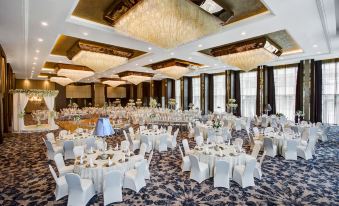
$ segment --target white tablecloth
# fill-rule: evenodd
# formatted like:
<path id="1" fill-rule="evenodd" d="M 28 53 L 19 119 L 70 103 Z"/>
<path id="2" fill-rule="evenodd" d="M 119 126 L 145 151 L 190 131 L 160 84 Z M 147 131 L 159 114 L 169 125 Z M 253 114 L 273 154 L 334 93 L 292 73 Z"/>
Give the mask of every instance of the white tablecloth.
<path id="1" fill-rule="evenodd" d="M 160 140 L 160 139 L 164 134 L 167 137 L 169 137 L 169 135 L 166 130 L 160 131 L 161 130 L 156 131 L 148 130 L 144 130 L 140 132 L 141 135 L 146 136 L 151 143 L 152 143 L 152 147 L 153 149 L 157 147 L 158 146 L 157 144 L 157 140 L 161 141 Z"/>
<path id="2" fill-rule="evenodd" d="M 103 152 L 97 151 L 93 154 L 86 154 L 87 158 L 84 158 L 84 161 L 87 161 L 86 164 L 80 165 L 80 161 L 78 160 L 76 161 L 75 166 L 75 173 L 79 174 L 81 178 L 91 179 L 93 181 L 95 189 L 97 193 L 101 193 L 103 190 L 103 175 L 108 172 L 113 170 L 117 170 L 123 173 L 124 173 L 129 170 L 134 168 L 136 163 L 141 160 L 143 159 L 143 157 L 138 155 L 136 155 L 129 157 L 125 158 L 129 160 L 126 162 L 120 163 L 119 160 L 123 158 L 124 154 L 121 150 L 117 151 L 110 150 L 105 153 L 109 154 L 113 154 L 113 156 L 112 160 L 115 164 L 108 167 L 103 166 L 108 163 L 108 160 L 95 159 Z M 93 168 L 88 167 L 90 158 L 92 158 L 94 163 L 97 166 Z"/>
<path id="3" fill-rule="evenodd" d="M 63 146 L 64 142 L 67 141 L 72 141 L 74 142 L 74 146 L 82 146 L 86 145 L 86 142 L 88 138 L 90 138 L 94 137 L 94 136 L 88 133 L 78 134 L 73 133 L 71 134 L 64 135 L 62 139 L 57 139 L 56 141 L 57 145 L 62 146 Z"/>
<path id="4" fill-rule="evenodd" d="M 204 145 L 202 146 L 203 150 L 198 151 L 196 146 L 192 153 L 192 154 L 198 157 L 199 161 L 208 164 L 209 168 L 210 177 L 214 177 L 214 173 L 215 161 L 218 160 L 224 160 L 228 161 L 231 165 L 230 166 L 230 177 L 232 177 L 234 165 L 244 165 L 247 159 L 252 158 L 252 157 L 244 153 L 236 153 L 236 148 L 232 145 L 221 144 L 217 146 L 223 148 L 218 151 L 215 150 L 214 146 L 210 145 Z M 205 153 L 207 147 L 209 147 L 209 154 Z M 221 154 L 226 155 L 222 157 L 217 155 Z"/>

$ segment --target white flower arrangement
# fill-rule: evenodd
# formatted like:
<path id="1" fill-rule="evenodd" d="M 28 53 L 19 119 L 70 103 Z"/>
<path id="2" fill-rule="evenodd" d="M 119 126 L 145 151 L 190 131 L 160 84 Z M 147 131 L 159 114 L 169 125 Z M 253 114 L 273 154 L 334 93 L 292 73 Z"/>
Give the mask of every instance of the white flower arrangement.
<path id="1" fill-rule="evenodd" d="M 74 108 L 78 108 L 78 105 L 76 103 L 72 103 L 72 107 Z"/>
<path id="2" fill-rule="evenodd" d="M 152 98 L 150 100 L 149 106 L 152 108 L 156 108 L 157 107 L 157 103 L 156 99 Z"/>
<path id="3" fill-rule="evenodd" d="M 16 89 L 14 90 L 10 90 L 9 92 L 13 94 L 16 93 L 24 93 L 28 96 L 37 96 L 41 97 L 50 96 L 55 96 L 60 92 L 57 90 L 50 90 L 34 89 Z"/>
<path id="4" fill-rule="evenodd" d="M 215 129 L 218 129 L 222 127 L 220 119 L 215 119 L 217 120 L 213 120 L 213 126 L 211 126 Z"/>
<path id="5" fill-rule="evenodd" d="M 304 115 L 303 111 L 299 110 L 297 110 L 295 115 L 298 117 L 303 117 Z"/>
<path id="6" fill-rule="evenodd" d="M 238 106 L 238 104 L 237 104 L 235 99 L 229 99 L 228 104 L 227 105 L 231 108 L 237 108 Z"/>

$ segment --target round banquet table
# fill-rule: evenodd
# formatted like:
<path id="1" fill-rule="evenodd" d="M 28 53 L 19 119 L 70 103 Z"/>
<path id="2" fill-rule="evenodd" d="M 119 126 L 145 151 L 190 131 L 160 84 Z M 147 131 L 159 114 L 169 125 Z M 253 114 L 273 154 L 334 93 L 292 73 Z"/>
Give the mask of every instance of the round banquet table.
<path id="1" fill-rule="evenodd" d="M 282 148 L 287 144 L 287 140 L 291 140 L 295 141 L 295 144 L 299 145 L 301 141 L 301 138 L 299 137 L 297 138 L 294 134 L 284 133 L 279 134 L 277 133 L 269 133 L 265 135 L 260 134 L 260 138 L 263 142 L 264 137 L 268 137 L 273 139 L 273 142 L 276 146 L 277 144 L 277 150 L 278 154 L 282 155 Z"/>
<path id="2" fill-rule="evenodd" d="M 63 146 L 64 142 L 67 141 L 73 141 L 75 147 L 76 146 L 81 146 L 86 145 L 87 139 L 95 137 L 91 134 L 89 133 L 84 133 L 80 134 L 72 133 L 73 134 L 68 134 L 63 136 L 61 140 L 60 138 L 56 140 L 56 144 L 59 146 Z"/>
<path id="3" fill-rule="evenodd" d="M 166 130 L 161 130 L 163 131 L 159 130 L 155 131 L 156 130 L 144 130 L 140 132 L 140 135 L 145 136 L 147 137 L 148 141 L 152 143 L 152 149 L 157 148 L 158 141 L 157 140 L 161 141 L 160 140 L 160 139 L 164 134 L 168 139 L 169 135 Z"/>
<path id="4" fill-rule="evenodd" d="M 99 156 L 103 153 L 97 149 L 93 154 L 86 154 L 86 158 L 83 159 L 83 165 L 80 164 L 80 159 L 78 158 L 75 162 L 74 172 L 80 175 L 81 178 L 90 179 L 93 181 L 94 187 L 97 193 L 101 193 L 103 190 L 103 178 L 104 174 L 110 171 L 115 170 L 121 171 L 123 175 L 127 171 L 134 168 L 136 163 L 143 159 L 143 157 L 139 155 L 134 155 L 130 157 L 125 156 L 127 161 L 123 162 L 122 159 L 125 154 L 120 150 L 117 151 L 109 150 L 105 153 L 113 157 L 111 159 L 113 163 L 111 166 L 108 166 L 108 159 L 102 161 Z M 89 162 L 91 157 L 96 167 L 90 167 Z"/>
<path id="5" fill-rule="evenodd" d="M 204 144 L 204 145 L 200 147 L 196 146 L 192 152 L 192 154 L 198 157 L 199 161 L 208 164 L 210 177 L 214 177 L 215 160 L 225 160 L 230 163 L 230 169 L 229 174 L 231 179 L 233 174 L 233 169 L 235 165 L 244 165 L 247 159 L 252 159 L 254 158 L 249 155 L 245 153 L 237 153 L 234 145 L 220 144 L 216 144 L 219 148 L 218 152 L 213 145 L 209 144 Z M 209 152 L 207 155 L 206 151 L 206 148 L 208 148 Z"/>

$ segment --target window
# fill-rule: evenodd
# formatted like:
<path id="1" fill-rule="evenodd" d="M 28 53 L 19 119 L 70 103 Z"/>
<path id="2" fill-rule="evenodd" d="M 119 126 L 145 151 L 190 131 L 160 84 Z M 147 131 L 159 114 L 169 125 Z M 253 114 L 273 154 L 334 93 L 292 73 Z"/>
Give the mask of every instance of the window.
<path id="1" fill-rule="evenodd" d="M 322 117 L 322 121 L 325 123 L 335 124 L 339 124 L 339 62 L 337 59 L 336 61 L 332 60 L 333 61 L 324 61 L 322 65 Z"/>
<path id="2" fill-rule="evenodd" d="M 192 83 L 193 97 L 193 101 L 192 103 L 194 104 L 194 108 L 198 108 L 197 107 L 201 110 L 200 103 L 200 77 L 198 78 L 192 78 Z"/>
<path id="3" fill-rule="evenodd" d="M 176 105 L 176 109 L 177 109 L 181 108 L 180 103 L 181 105 L 181 80 L 179 79 L 180 80 L 175 80 L 175 93 Z"/>
<path id="4" fill-rule="evenodd" d="M 215 75 L 213 76 L 214 86 L 214 103 L 213 107 L 215 112 L 225 112 L 225 98 L 226 94 L 225 79 L 225 75 Z"/>
<path id="5" fill-rule="evenodd" d="M 253 117 L 256 113 L 256 97 L 257 77 L 257 72 L 241 72 L 240 74 L 241 102 L 241 115 L 247 117 Z"/>
<path id="6" fill-rule="evenodd" d="M 298 66 L 296 65 L 287 65 L 282 67 L 278 67 L 274 69 L 275 92 L 276 106 L 276 111 L 277 113 L 281 113 L 285 115 L 287 119 L 292 120 L 294 120 L 295 116 L 295 108 L 296 88 L 297 76 Z"/>

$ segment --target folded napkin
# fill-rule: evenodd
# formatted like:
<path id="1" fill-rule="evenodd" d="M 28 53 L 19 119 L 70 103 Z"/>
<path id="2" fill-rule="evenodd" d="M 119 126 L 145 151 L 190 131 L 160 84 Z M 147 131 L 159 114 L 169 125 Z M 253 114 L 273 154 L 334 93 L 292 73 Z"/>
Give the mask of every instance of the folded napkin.
<path id="1" fill-rule="evenodd" d="M 83 164 L 83 155 L 81 155 L 80 158 L 80 164 Z"/>
<path id="2" fill-rule="evenodd" d="M 93 153 L 93 147 L 90 147 L 90 153 Z"/>
<path id="3" fill-rule="evenodd" d="M 104 144 L 104 149 L 106 152 L 107 148 L 108 145 L 106 141 Z"/>
<path id="4" fill-rule="evenodd" d="M 115 148 L 113 149 L 118 150 L 119 148 L 119 147 L 118 143 L 117 143 Z"/>
<path id="5" fill-rule="evenodd" d="M 112 161 L 110 157 L 108 159 L 108 165 L 111 166 L 113 162 Z"/>

